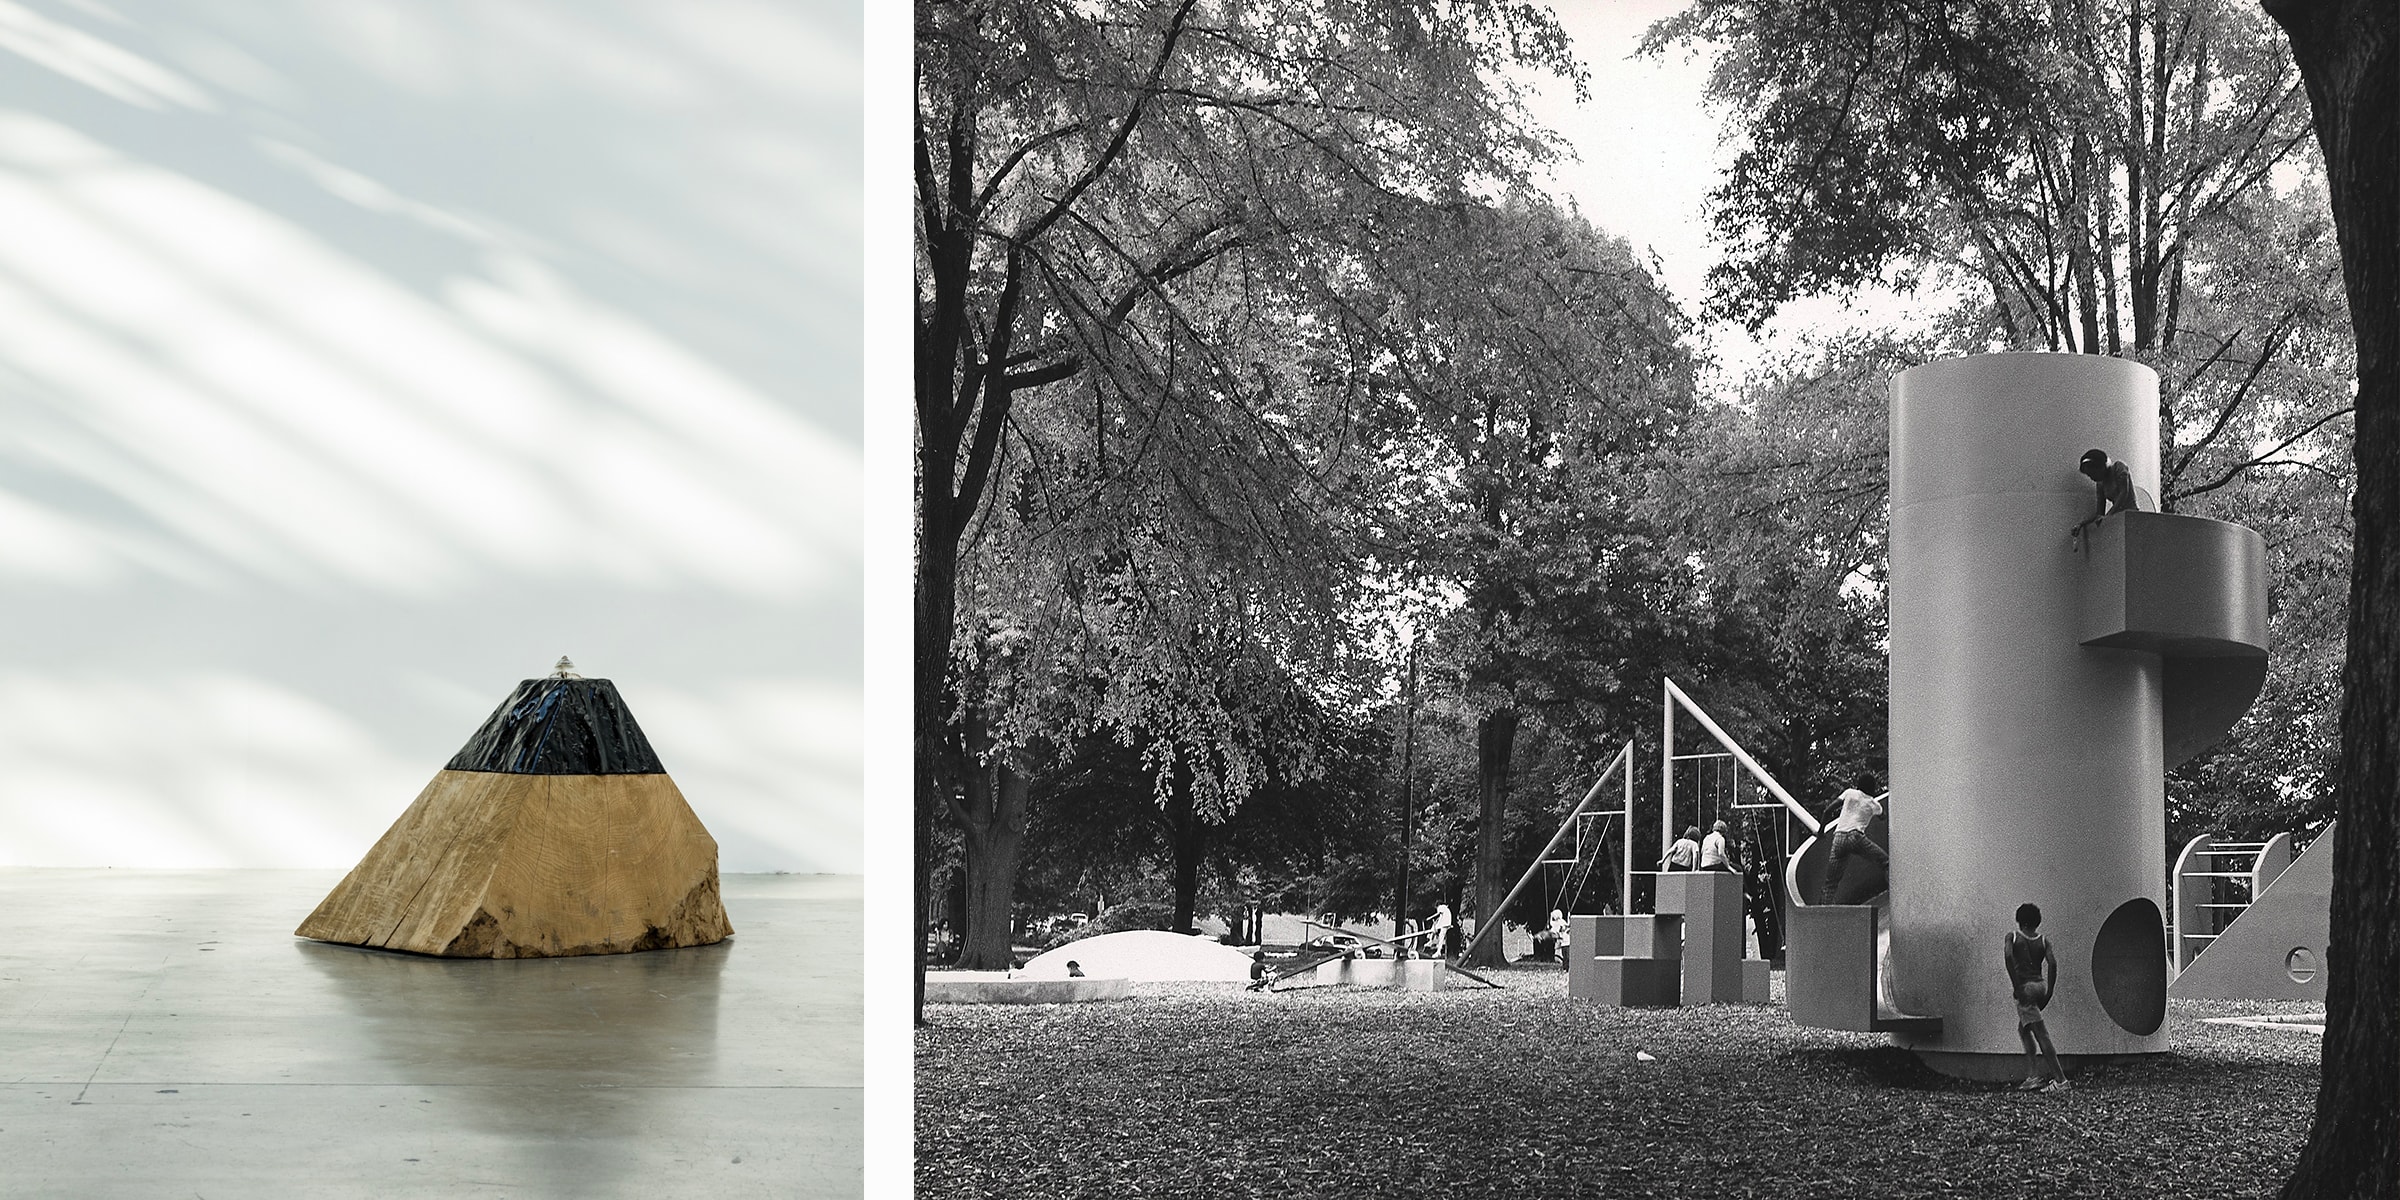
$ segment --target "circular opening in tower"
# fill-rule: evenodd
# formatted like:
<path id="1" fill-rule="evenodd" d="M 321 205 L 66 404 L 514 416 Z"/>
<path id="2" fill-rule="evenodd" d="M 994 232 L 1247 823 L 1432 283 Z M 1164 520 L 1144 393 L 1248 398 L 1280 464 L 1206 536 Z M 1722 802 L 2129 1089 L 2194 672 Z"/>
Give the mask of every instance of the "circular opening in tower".
<path id="1" fill-rule="evenodd" d="M 2306 947 L 2295 947 L 2287 954 L 2286 965 L 2287 976 L 2295 983 L 2305 984 L 2313 980 L 2318 968 L 2315 955 Z"/>
<path id="2" fill-rule="evenodd" d="M 2120 904 L 2101 926 L 2092 950 L 2092 982 L 2108 1017 L 2129 1032 L 2144 1037 L 2157 1031 L 2163 1023 L 2167 1006 L 2167 977 L 2163 918 L 2158 906 L 2147 898 L 2136 898 Z"/>

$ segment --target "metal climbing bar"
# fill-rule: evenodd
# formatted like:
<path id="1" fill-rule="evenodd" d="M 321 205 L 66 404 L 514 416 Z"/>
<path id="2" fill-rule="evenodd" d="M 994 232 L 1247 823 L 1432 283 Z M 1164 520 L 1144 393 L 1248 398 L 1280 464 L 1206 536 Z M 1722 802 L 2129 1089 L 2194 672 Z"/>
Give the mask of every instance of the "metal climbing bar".
<path id="1" fill-rule="evenodd" d="M 1491 913 L 1478 914 L 1477 930 L 1459 957 L 1470 961 L 1477 945 L 1502 924 L 1501 917 L 1543 866 L 1560 841 L 1598 797 L 1612 774 L 1621 770 L 1627 773 L 1628 786 L 1632 767 L 1633 743 L 1628 741 L 1561 824 L 1525 872 Z M 1624 814 L 1630 826 L 1630 791 L 1628 791 L 1628 807 Z M 1605 816 L 1616 810 L 1596 810 Z M 1630 867 L 1630 852 L 1626 863 Z"/>
<path id="2" fill-rule="evenodd" d="M 1673 810 L 1673 765 L 1677 758 L 1674 747 L 1675 710 L 1679 707 L 1693 718 L 1746 770 L 1813 834 L 1821 830 L 1823 822 L 1798 801 L 1736 742 L 1686 693 L 1669 678 L 1662 678 L 1662 794 L 1661 851 L 1672 842 Z"/>

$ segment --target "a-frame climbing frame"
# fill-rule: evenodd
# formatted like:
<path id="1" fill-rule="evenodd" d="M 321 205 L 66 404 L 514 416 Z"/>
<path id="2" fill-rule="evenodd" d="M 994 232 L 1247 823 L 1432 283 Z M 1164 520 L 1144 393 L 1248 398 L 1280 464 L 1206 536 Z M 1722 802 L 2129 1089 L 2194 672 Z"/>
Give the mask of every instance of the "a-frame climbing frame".
<path id="1" fill-rule="evenodd" d="M 1629 740 L 1608 765 L 1497 907 L 1496 913 L 1479 918 L 1476 932 L 1460 956 L 1461 961 L 1472 961 L 1473 952 L 1483 938 L 1503 925 L 1497 914 L 1505 913 L 1543 867 L 1570 862 L 1570 873 L 1582 871 L 1584 834 L 1578 823 L 1618 816 L 1624 823 L 1620 840 L 1623 846 L 1623 873 L 1619 897 L 1629 896 L 1632 876 L 1631 823 L 1634 788 L 1632 773 L 1634 745 Z M 1594 808 L 1612 775 L 1621 778 L 1622 796 L 1620 807 L 1612 809 Z M 1576 855 L 1568 860 L 1553 857 L 1571 830 L 1575 832 Z"/>
<path id="2" fill-rule="evenodd" d="M 1659 827 L 1661 851 L 1674 840 L 1674 784 L 1677 762 L 1698 757 L 1718 757 L 1716 751 L 1700 755 L 1679 755 L 1676 751 L 1675 725 L 1677 709 L 1691 716 L 1722 748 L 1722 755 L 1730 757 L 1778 802 L 1774 805 L 1736 804 L 1740 808 L 1780 807 L 1800 822 L 1812 835 L 1822 830 L 1819 818 L 1800 803 L 1703 709 L 1670 678 L 1662 678 L 1661 818 Z M 1782 863 L 1777 864 L 1776 876 L 1782 877 Z"/>

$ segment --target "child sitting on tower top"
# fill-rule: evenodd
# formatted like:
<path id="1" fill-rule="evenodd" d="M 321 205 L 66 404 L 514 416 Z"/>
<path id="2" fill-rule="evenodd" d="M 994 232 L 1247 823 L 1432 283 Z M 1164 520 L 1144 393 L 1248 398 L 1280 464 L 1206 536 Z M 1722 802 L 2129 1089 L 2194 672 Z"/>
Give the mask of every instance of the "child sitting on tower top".
<path id="1" fill-rule="evenodd" d="M 2095 482 L 2098 507 L 2094 515 L 2077 524 L 2071 532 L 2071 538 L 2080 539 L 2086 529 L 2115 513 L 2130 511 L 2156 511 L 2156 502 L 2148 493 L 2133 483 L 2129 466 L 2124 462 L 2112 459 L 2102 450 L 2096 448 L 2085 452 L 2079 463 L 2079 472 Z"/>
<path id="2" fill-rule="evenodd" d="M 2138 498 L 2127 464 L 2113 459 L 2102 450 L 2095 448 L 2086 452 L 2079 462 L 2079 472 L 2095 482 L 2098 507 L 2094 519 L 2118 512 L 2138 509 Z"/>

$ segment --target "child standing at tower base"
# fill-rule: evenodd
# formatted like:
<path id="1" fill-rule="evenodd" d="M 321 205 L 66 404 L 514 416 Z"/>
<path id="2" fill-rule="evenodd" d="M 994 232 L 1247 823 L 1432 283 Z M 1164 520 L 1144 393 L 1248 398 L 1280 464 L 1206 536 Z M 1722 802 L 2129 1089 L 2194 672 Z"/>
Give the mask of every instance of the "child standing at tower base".
<path id="1" fill-rule="evenodd" d="M 2054 992 L 2058 970 L 2056 955 L 2045 937 L 2037 933 L 2043 916 L 2037 905 L 2025 902 L 2016 909 L 2017 930 L 2004 936 L 2004 963 L 2018 1011 L 2019 1036 L 2027 1057 L 2027 1075 L 2019 1090 L 2063 1091 L 2069 1088 L 2062 1063 L 2048 1035 L 2042 1012 Z M 2047 1056 L 2052 1078 L 2043 1083 L 2037 1045 L 2041 1054 Z"/>

